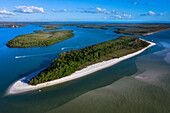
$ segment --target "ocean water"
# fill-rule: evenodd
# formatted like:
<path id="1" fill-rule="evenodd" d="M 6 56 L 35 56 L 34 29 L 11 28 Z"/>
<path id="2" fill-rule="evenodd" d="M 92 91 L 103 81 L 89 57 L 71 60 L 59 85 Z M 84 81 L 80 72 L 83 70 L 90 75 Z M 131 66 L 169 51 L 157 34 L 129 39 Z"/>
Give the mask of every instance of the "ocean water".
<path id="1" fill-rule="evenodd" d="M 33 33 L 34 30 L 44 29 L 36 25 L 27 24 L 27 27 L 15 28 L 1 28 L 0 31 L 0 77 L 1 75 L 0 84 L 0 113 L 31 113 L 29 112 L 38 113 L 54 112 L 65 113 L 77 113 L 86 112 L 101 113 L 105 112 L 110 113 L 117 113 L 128 112 L 130 113 L 139 111 L 141 112 L 168 113 L 170 104 L 169 100 L 170 98 L 170 73 L 169 69 L 170 65 L 170 41 L 169 30 L 153 34 L 142 38 L 156 43 L 157 45 L 148 49 L 148 50 L 139 55 L 119 63 L 106 69 L 104 69 L 84 77 L 64 83 L 41 89 L 41 93 L 37 90 L 14 95 L 7 95 L 6 93 L 10 85 L 15 81 L 25 75 L 40 69 L 50 64 L 61 52 L 73 49 L 80 49 L 91 45 L 110 40 L 115 39 L 123 35 L 114 33 L 116 29 L 112 28 L 108 28 L 108 30 L 78 28 L 75 26 L 66 26 L 58 30 L 74 30 L 75 36 L 69 39 L 47 47 L 25 48 L 7 48 L 6 43 L 17 36 L 23 34 Z"/>

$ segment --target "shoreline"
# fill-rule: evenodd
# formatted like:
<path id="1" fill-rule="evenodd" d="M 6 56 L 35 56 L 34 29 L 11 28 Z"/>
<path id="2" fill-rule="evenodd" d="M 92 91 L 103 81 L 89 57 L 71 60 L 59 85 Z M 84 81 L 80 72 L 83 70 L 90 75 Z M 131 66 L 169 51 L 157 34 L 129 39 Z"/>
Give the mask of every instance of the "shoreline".
<path id="1" fill-rule="evenodd" d="M 141 36 L 146 36 L 156 33 L 168 30 L 170 30 L 170 28 L 166 29 L 165 29 L 153 32 L 145 33 Z"/>
<path id="2" fill-rule="evenodd" d="M 135 56 L 141 53 L 150 47 L 155 46 L 153 45 L 157 45 L 155 43 L 144 40 L 145 41 L 151 44 L 148 45 L 148 46 L 136 52 L 123 56 L 122 57 L 113 59 L 106 61 L 101 62 L 88 66 L 87 67 L 77 71 L 68 76 L 60 78 L 60 79 L 53 80 L 48 82 L 38 84 L 34 86 L 33 85 L 29 85 L 29 84 L 23 81 L 30 79 L 32 77 L 37 75 L 40 71 L 44 70 L 44 68 L 43 68 L 20 79 L 15 82 L 11 85 L 10 86 L 8 89 L 7 93 L 8 95 L 13 94 L 23 93 L 28 91 L 37 90 L 41 88 L 50 86 L 62 83 L 79 78 L 90 74 L 105 68 L 107 68 L 116 64 L 122 61 Z M 142 38 L 141 40 L 143 40 Z"/>
<path id="3" fill-rule="evenodd" d="M 137 34 L 125 33 L 116 32 L 120 30 L 118 29 L 122 29 L 123 28 L 114 28 L 118 30 L 116 31 L 114 31 L 115 33 L 120 34 L 131 35 L 142 36 L 146 36 L 156 33 L 168 30 L 170 30 L 170 28 L 160 30 L 152 32 L 145 33 L 141 34 Z"/>

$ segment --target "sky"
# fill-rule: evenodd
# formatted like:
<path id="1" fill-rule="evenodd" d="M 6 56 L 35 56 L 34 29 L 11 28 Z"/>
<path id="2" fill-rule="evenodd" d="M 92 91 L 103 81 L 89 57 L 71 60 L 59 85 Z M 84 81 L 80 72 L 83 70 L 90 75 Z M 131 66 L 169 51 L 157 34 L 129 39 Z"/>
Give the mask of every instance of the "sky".
<path id="1" fill-rule="evenodd" d="M 170 0 L 0 0 L 0 21 L 54 21 L 115 21 L 144 22 L 170 22 Z"/>

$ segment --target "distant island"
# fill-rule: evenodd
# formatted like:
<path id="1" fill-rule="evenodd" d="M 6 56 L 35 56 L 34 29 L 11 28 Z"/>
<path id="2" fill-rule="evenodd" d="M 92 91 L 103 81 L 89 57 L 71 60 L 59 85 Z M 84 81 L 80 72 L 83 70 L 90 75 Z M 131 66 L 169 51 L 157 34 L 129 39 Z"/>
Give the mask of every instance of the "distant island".
<path id="1" fill-rule="evenodd" d="M 33 31 L 37 33 L 38 32 L 43 32 L 48 30 L 52 30 L 61 29 L 63 28 L 59 28 L 60 26 L 59 25 L 53 26 L 46 25 L 43 25 L 39 27 L 47 27 L 45 29 L 39 30 L 35 30 Z"/>
<path id="2" fill-rule="evenodd" d="M 49 46 L 62 41 L 72 37 L 76 34 L 72 33 L 74 31 L 72 30 L 64 30 L 62 31 L 50 31 L 44 32 L 34 33 L 22 35 L 18 36 L 10 41 L 6 44 L 8 47 L 15 48 L 21 48 L 36 47 Z"/>
<path id="3" fill-rule="evenodd" d="M 140 35 L 145 36 L 155 33 L 160 32 L 165 30 L 169 30 L 170 28 L 170 24 L 127 24 L 122 26 L 131 27 L 136 27 L 136 29 L 132 28 L 132 29 L 116 28 L 119 30 L 114 32 L 121 34 L 136 35 Z"/>
<path id="4" fill-rule="evenodd" d="M 21 24 L 13 23 L 9 23 L 5 22 L 7 23 L 0 23 L 0 28 L 16 28 L 25 27 L 27 25 L 25 24 Z"/>
<path id="5" fill-rule="evenodd" d="M 145 23 L 147 24 L 143 23 L 141 24 L 114 24 L 98 25 L 92 25 L 87 27 L 83 26 L 78 26 L 80 27 L 87 28 L 91 28 L 95 29 L 93 28 L 108 29 L 105 27 L 129 27 L 129 29 L 127 28 L 115 28 L 118 30 L 113 32 L 121 34 L 136 35 L 140 35 L 144 36 L 158 32 L 170 29 L 170 24 L 164 24 L 156 23 L 157 24 Z M 134 26 L 136 28 L 133 28 Z M 130 28 L 131 26 L 132 28 Z"/>
<path id="6" fill-rule="evenodd" d="M 67 26 L 76 26 L 81 28 L 82 27 L 86 27 L 88 25 L 96 25 L 94 24 L 45 24 L 40 26 L 41 27 L 47 27 L 45 29 L 39 30 L 34 30 L 34 32 L 44 32 L 45 31 L 50 30 L 63 29 L 60 27 Z"/>
<path id="7" fill-rule="evenodd" d="M 137 51 L 142 49 L 143 48 L 148 46 L 149 44 L 148 42 L 141 40 L 137 37 L 130 37 L 122 36 L 117 39 L 101 43 L 91 46 L 87 47 L 83 49 L 77 50 L 72 49 L 71 51 L 65 52 L 59 54 L 60 57 L 55 59 L 55 60 L 49 67 L 42 71 L 36 76 L 30 79 L 29 82 L 30 85 L 35 85 L 57 79 L 67 76 L 68 76 L 76 71 L 84 68 L 90 65 L 100 62 L 109 60 L 115 58 L 119 58 L 125 55 L 136 52 Z"/>
<path id="8" fill-rule="evenodd" d="M 40 27 L 47 27 L 47 29 L 41 30 L 35 30 L 36 33 L 36 31 L 40 31 L 40 32 L 45 30 L 60 29 L 59 27 L 64 26 L 77 26 L 79 28 L 83 28 L 100 29 L 107 30 L 107 27 L 112 27 L 116 28 L 117 30 L 118 31 L 114 31 L 115 33 L 122 34 L 133 35 L 137 35 L 146 36 L 154 33 L 159 32 L 166 30 L 169 30 L 170 29 L 170 25 L 169 23 L 165 24 L 159 23 L 137 23 L 129 24 L 131 23 L 128 23 L 124 24 L 106 24 L 102 25 L 104 24 L 99 25 L 91 24 L 45 24 Z M 130 27 L 128 28 L 117 28 L 115 27 Z"/>

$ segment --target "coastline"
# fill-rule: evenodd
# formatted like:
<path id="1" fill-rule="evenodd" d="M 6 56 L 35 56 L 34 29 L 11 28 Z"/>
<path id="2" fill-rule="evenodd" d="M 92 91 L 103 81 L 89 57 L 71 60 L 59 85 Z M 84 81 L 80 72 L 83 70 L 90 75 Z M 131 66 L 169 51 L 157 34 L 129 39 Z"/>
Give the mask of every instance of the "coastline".
<path id="1" fill-rule="evenodd" d="M 153 32 L 145 33 L 141 36 L 146 36 L 156 33 L 168 30 L 170 30 L 170 28 L 166 29 L 165 29 Z"/>
<path id="2" fill-rule="evenodd" d="M 118 34 L 132 35 L 142 36 L 146 36 L 156 33 L 168 30 L 170 30 L 170 28 L 160 30 L 152 32 L 145 33 L 141 34 L 135 34 L 127 33 L 123 33 L 117 32 L 120 30 L 118 29 L 123 29 L 121 28 L 114 28 L 118 30 L 116 31 L 113 31 Z"/>
<path id="3" fill-rule="evenodd" d="M 24 81 L 31 78 L 44 69 L 44 68 L 35 72 L 30 74 L 30 75 L 24 77 L 13 83 L 9 88 L 7 92 L 8 96 L 10 94 L 14 94 L 23 93 L 29 91 L 35 90 L 45 87 L 51 86 L 57 84 L 58 84 L 75 79 L 82 77 L 95 72 L 100 70 L 114 65 L 122 61 L 137 55 L 141 53 L 150 47 L 156 45 L 155 43 L 144 40 L 145 41 L 151 44 L 146 47 L 136 52 L 126 55 L 122 57 L 113 59 L 106 61 L 101 62 L 88 66 L 85 68 L 81 70 L 75 72 L 68 76 L 58 79 L 43 83 L 37 85 L 35 86 L 27 84 L 29 83 L 22 82 Z M 143 40 L 142 38 L 141 40 Z"/>

